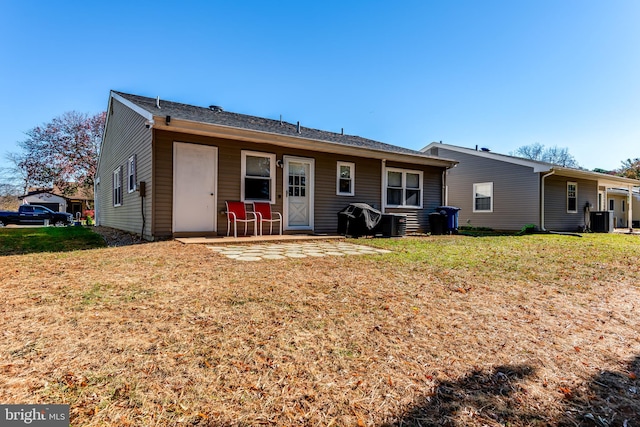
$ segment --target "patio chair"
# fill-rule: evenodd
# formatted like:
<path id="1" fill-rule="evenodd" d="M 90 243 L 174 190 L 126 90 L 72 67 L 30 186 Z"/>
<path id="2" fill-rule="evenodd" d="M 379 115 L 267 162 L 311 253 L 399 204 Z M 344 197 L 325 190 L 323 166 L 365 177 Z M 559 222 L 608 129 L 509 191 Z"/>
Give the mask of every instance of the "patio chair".
<path id="1" fill-rule="evenodd" d="M 253 222 L 254 228 L 254 235 L 257 235 L 258 231 L 257 224 L 257 216 L 255 212 L 247 212 L 246 207 L 244 202 L 234 201 L 226 201 L 227 229 L 227 236 L 229 236 L 232 222 L 233 223 L 234 237 L 237 238 L 237 223 L 240 222 L 244 223 L 245 227 L 244 234 L 247 235 L 248 224 Z"/>
<path id="2" fill-rule="evenodd" d="M 263 225 L 265 222 L 270 224 L 270 234 L 274 233 L 273 232 L 273 222 L 279 222 L 279 235 L 282 235 L 282 215 L 278 212 L 272 212 L 270 203 L 266 202 L 253 202 L 253 210 L 256 214 L 258 218 L 258 222 L 260 223 L 260 235 L 263 235 Z"/>

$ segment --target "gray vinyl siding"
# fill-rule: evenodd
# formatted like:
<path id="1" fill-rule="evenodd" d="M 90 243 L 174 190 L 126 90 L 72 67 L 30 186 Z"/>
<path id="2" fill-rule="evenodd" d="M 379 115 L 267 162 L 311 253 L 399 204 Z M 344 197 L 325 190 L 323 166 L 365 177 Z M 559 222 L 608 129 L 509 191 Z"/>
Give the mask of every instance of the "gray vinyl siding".
<path id="1" fill-rule="evenodd" d="M 442 177 L 443 169 L 435 167 L 421 166 L 392 162 L 387 162 L 386 167 L 413 170 L 418 170 L 423 172 L 423 189 L 422 196 L 423 200 L 422 209 L 408 208 L 386 208 L 385 213 L 395 213 L 404 214 L 407 218 L 407 233 L 422 232 L 431 232 L 428 217 L 429 213 L 434 212 L 438 206 L 443 205 L 442 184 Z"/>
<path id="2" fill-rule="evenodd" d="M 545 229 L 552 231 L 569 231 L 574 232 L 585 226 L 585 217 L 584 208 L 587 203 L 597 207 L 598 193 L 597 181 L 585 180 L 556 176 L 550 176 L 545 179 L 545 198 L 544 202 L 545 208 Z M 578 186 L 577 191 L 577 213 L 567 213 L 567 182 L 576 182 Z"/>
<path id="3" fill-rule="evenodd" d="M 151 212 L 152 202 L 149 189 L 153 188 L 151 172 L 152 168 L 151 143 L 152 135 L 150 130 L 145 127 L 145 119 L 113 98 L 108 123 L 108 128 L 103 141 L 99 167 L 97 175 L 100 179 L 96 195 L 98 206 L 99 224 L 141 235 L 142 229 L 142 199 L 138 191 L 128 193 L 127 182 L 127 161 L 131 156 L 136 155 L 136 182 L 145 181 L 147 187 L 144 210 L 147 218 L 143 234 L 145 238 L 151 239 Z M 121 166 L 123 171 L 122 182 L 122 206 L 113 207 L 113 171 Z"/>
<path id="4" fill-rule="evenodd" d="M 498 230 L 518 230 L 527 224 L 540 225 L 539 193 L 540 195 L 539 176 L 532 168 L 492 159 L 485 158 L 438 147 L 436 152 L 428 153 L 442 157 L 454 159 L 460 162 L 456 167 L 448 170 L 446 180 L 448 191 L 448 204 L 461 208 L 459 215 L 459 226 L 487 227 Z M 487 182 L 493 182 L 493 212 L 473 212 L 474 204 L 473 184 Z"/>
<path id="5" fill-rule="evenodd" d="M 337 230 L 337 213 L 350 203 L 357 202 L 367 203 L 379 209 L 381 208 L 381 193 L 382 161 L 373 159 L 292 149 L 273 145 L 244 142 L 164 131 L 154 131 L 154 142 L 153 146 L 155 187 L 153 191 L 153 213 L 154 235 L 159 236 L 172 236 L 173 154 L 173 141 L 209 145 L 218 147 L 218 161 L 217 234 L 226 234 L 227 230 L 226 216 L 220 212 L 224 209 L 225 201 L 240 200 L 241 164 L 241 151 L 246 150 L 276 154 L 277 159 L 282 159 L 283 155 L 302 157 L 315 159 L 315 181 L 314 232 L 319 233 L 335 234 Z M 423 170 L 425 187 L 423 193 L 425 210 L 441 204 L 441 180 L 442 168 L 430 167 L 417 167 L 411 164 L 394 163 L 393 167 Z M 338 161 L 355 163 L 355 196 L 336 195 L 336 177 Z M 273 209 L 283 214 L 283 169 L 276 167 L 276 202 Z M 415 231 L 426 231 L 428 213 L 420 212 Z"/>

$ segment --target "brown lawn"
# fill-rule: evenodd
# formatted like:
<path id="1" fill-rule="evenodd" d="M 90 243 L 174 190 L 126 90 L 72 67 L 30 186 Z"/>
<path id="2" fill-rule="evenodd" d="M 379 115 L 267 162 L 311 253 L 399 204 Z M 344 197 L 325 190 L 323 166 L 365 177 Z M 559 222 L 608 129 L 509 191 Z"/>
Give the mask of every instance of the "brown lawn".
<path id="1" fill-rule="evenodd" d="M 227 259 L 203 246 L 167 242 L 72 252 L 0 257 L 0 331 L 0 403 L 70 403 L 72 426 L 258 426 L 416 426 L 443 425 L 452 426 L 549 425 L 640 426 L 640 236 L 587 235 L 582 238 L 549 235 L 493 238 L 439 237 L 357 241 L 394 250 L 388 255 L 336 257 L 244 263 Z"/>

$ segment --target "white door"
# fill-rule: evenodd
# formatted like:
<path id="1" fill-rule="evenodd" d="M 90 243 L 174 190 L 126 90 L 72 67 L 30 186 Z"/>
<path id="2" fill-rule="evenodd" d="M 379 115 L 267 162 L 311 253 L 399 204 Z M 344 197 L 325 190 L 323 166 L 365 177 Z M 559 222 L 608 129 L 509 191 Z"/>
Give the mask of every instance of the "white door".
<path id="1" fill-rule="evenodd" d="M 314 212 L 314 159 L 288 156 L 283 156 L 284 164 L 283 194 L 285 195 L 284 210 L 284 225 L 285 229 L 296 230 L 313 230 Z"/>
<path id="2" fill-rule="evenodd" d="M 186 143 L 174 142 L 173 151 L 173 232 L 212 232 L 216 230 L 217 158 L 217 147 Z"/>

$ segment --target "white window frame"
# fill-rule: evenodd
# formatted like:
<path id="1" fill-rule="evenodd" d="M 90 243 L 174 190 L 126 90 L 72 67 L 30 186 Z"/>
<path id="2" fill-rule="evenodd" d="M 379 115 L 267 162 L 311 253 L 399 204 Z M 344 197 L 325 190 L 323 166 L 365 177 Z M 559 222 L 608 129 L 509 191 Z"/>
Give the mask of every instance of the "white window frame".
<path id="1" fill-rule="evenodd" d="M 386 167 L 384 173 L 384 206 L 388 208 L 400 208 L 423 209 L 424 189 L 423 171 L 390 167 Z M 402 199 L 403 203 L 400 205 L 389 204 L 387 200 L 388 199 L 387 195 L 389 187 L 388 184 L 388 172 L 396 172 L 402 174 L 402 187 L 393 187 L 402 189 Z M 407 173 L 419 175 L 419 186 L 418 188 L 420 192 L 419 205 L 406 205 L 406 193 L 407 189 L 406 184 L 406 177 Z"/>
<path id="2" fill-rule="evenodd" d="M 272 153 L 259 152 L 253 151 L 241 150 L 241 194 L 240 200 L 244 202 L 257 201 L 268 201 L 272 204 L 275 204 L 276 172 L 276 155 Z M 247 178 L 246 173 L 246 156 L 270 158 L 270 200 L 262 199 L 253 199 L 245 197 L 245 179 Z M 265 179 L 263 176 L 261 179 Z"/>
<path id="3" fill-rule="evenodd" d="M 123 197 L 122 192 L 122 166 L 120 166 L 113 171 L 112 182 L 113 193 L 112 198 L 113 206 L 116 207 L 122 206 L 122 201 Z"/>
<path id="4" fill-rule="evenodd" d="M 336 195 L 343 196 L 355 196 L 355 163 L 351 162 L 338 161 L 336 168 Z M 350 192 L 340 192 L 340 182 L 342 178 L 340 172 L 342 167 L 349 167 L 350 171 L 350 179 L 349 177 L 350 185 Z"/>
<path id="5" fill-rule="evenodd" d="M 571 181 L 567 181 L 566 201 L 567 205 L 567 213 L 577 213 L 578 211 L 578 183 L 576 182 Z M 569 202 L 570 198 L 569 187 L 574 185 L 575 189 L 575 195 L 572 197 L 575 198 L 575 210 L 570 210 L 569 207 Z"/>
<path id="6" fill-rule="evenodd" d="M 137 187 L 136 176 L 137 163 L 135 154 L 128 159 L 127 166 L 127 185 L 128 193 L 132 193 L 132 192 L 136 191 Z"/>
<path id="7" fill-rule="evenodd" d="M 479 183 L 473 183 L 472 204 L 474 213 L 492 213 L 494 206 L 494 187 L 493 182 L 483 182 Z M 490 188 L 490 204 L 489 209 L 476 209 L 476 202 L 477 186 L 483 186 L 487 184 Z"/>

